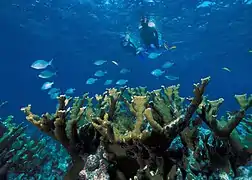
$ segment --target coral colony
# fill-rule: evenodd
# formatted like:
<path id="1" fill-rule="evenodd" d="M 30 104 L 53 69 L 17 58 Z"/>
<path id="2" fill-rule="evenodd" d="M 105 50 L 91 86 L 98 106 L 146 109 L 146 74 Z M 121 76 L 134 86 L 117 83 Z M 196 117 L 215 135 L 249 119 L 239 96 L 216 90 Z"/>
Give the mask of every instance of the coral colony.
<path id="1" fill-rule="evenodd" d="M 221 105 L 225 100 L 221 98 L 213 101 L 209 100 L 203 95 L 211 78 L 209 77 L 202 79 L 200 83 L 194 85 L 194 96 L 190 98 L 183 98 L 179 96 L 179 85 L 166 87 L 149 92 L 143 87 L 132 88 L 108 89 L 103 94 L 90 98 L 87 93 L 81 97 L 69 98 L 64 95 L 58 96 L 59 104 L 55 114 L 46 113 L 40 116 L 32 113 L 30 105 L 21 109 L 26 114 L 26 119 L 51 139 L 58 141 L 62 145 L 59 149 L 49 146 L 44 138 L 35 141 L 27 138 L 24 133 L 25 127 L 21 124 L 10 127 L 11 121 L 4 121 L 8 131 L 1 135 L 0 143 L 1 147 L 1 167 L 0 172 L 1 177 L 7 176 L 7 172 L 31 179 L 61 179 L 72 180 L 76 179 L 93 180 L 113 179 L 118 180 L 157 180 L 180 179 L 217 179 L 249 177 L 249 161 L 251 164 L 252 141 L 252 118 L 245 113 L 252 105 L 252 96 L 242 95 L 234 95 L 241 108 L 233 112 L 228 112 L 222 117 L 217 117 Z M 39 169 L 50 161 L 53 161 L 47 169 Z M 63 156 L 63 148 L 70 154 Z M 47 171 L 57 173 L 44 175 Z"/>

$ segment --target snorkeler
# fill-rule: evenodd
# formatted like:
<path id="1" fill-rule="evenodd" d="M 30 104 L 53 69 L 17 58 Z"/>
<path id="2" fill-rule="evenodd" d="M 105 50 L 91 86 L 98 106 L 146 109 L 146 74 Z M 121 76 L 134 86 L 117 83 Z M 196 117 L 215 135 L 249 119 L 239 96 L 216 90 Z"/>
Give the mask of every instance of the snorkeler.
<path id="1" fill-rule="evenodd" d="M 129 34 L 126 34 L 124 38 L 123 38 L 121 42 L 121 46 L 125 49 L 125 51 L 131 54 L 132 54 L 136 55 L 137 53 L 137 49 L 135 45 L 131 42 Z"/>
<path id="2" fill-rule="evenodd" d="M 137 48 L 131 40 L 130 37 L 131 36 L 127 33 L 124 37 L 123 35 L 123 39 L 121 41 L 121 45 L 126 52 L 133 55 L 137 56 L 140 60 L 143 60 L 144 58 L 145 50 L 142 48 Z"/>
<path id="3" fill-rule="evenodd" d="M 141 24 L 139 28 L 140 32 L 140 37 L 143 43 L 146 47 L 147 49 L 152 48 L 154 48 L 159 49 L 160 45 L 159 44 L 158 33 L 155 27 L 155 24 L 145 17 L 141 19 Z"/>

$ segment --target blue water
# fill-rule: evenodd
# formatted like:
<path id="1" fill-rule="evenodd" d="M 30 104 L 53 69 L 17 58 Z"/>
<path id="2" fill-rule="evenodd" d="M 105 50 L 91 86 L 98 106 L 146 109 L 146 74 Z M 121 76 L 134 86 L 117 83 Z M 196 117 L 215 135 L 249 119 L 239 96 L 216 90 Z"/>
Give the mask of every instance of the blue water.
<path id="1" fill-rule="evenodd" d="M 233 98 L 234 94 L 252 93 L 251 69 L 252 65 L 252 53 L 248 53 L 252 48 L 252 5 L 241 0 L 215 1 L 214 5 L 203 8 L 196 8 L 201 2 L 196 0 L 185 0 L 150 3 L 138 0 L 117 0 L 113 1 L 87 0 L 78 1 L 68 0 L 43 0 L 39 1 L 31 0 L 24 1 L 12 0 L 0 0 L 0 74 L 1 85 L 0 92 L 0 100 L 9 102 L 0 109 L 1 117 L 12 114 L 18 122 L 24 122 L 25 118 L 20 108 L 32 103 L 33 111 L 39 114 L 49 111 L 55 112 L 56 100 L 51 100 L 47 93 L 40 89 L 45 80 L 38 77 L 39 71 L 33 69 L 29 66 L 37 59 L 49 60 L 54 58 L 54 66 L 59 74 L 53 78 L 54 86 L 65 90 L 69 88 L 76 88 L 75 96 L 88 92 L 92 95 L 103 92 L 107 88 L 103 84 L 106 79 L 117 80 L 121 78 L 130 80 L 127 85 L 131 87 L 142 86 L 147 86 L 149 90 L 156 89 L 163 85 L 181 84 L 181 96 L 192 96 L 193 83 L 199 82 L 201 78 L 208 76 L 212 78 L 206 92 L 211 100 L 222 97 L 226 100 L 222 107 L 222 111 L 239 109 L 238 105 Z M 142 61 L 132 55 L 126 54 L 120 45 L 120 35 L 128 30 L 139 40 L 138 26 L 141 15 L 149 15 L 154 20 L 163 40 L 167 41 L 169 45 L 176 45 L 177 48 L 164 54 L 156 59 L 146 59 Z M 175 62 L 174 66 L 169 69 L 166 74 L 180 76 L 178 81 L 170 81 L 162 77 L 158 79 L 150 74 L 152 70 L 161 67 L 165 61 Z M 86 80 L 98 69 L 108 70 L 108 74 L 92 85 L 85 85 Z M 93 65 L 94 60 L 103 59 L 109 61 L 106 65 L 98 67 Z M 120 68 L 130 68 L 132 72 L 124 75 L 119 73 Z M 115 59 L 119 64 L 119 68 L 111 63 Z M 222 67 L 228 67 L 232 72 L 223 71 Z"/>

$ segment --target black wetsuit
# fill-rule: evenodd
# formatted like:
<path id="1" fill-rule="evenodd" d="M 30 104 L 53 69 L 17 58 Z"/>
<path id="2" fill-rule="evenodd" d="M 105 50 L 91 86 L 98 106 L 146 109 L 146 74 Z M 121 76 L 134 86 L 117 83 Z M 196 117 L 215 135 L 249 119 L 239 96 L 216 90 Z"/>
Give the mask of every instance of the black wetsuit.
<path id="1" fill-rule="evenodd" d="M 150 27 L 149 28 L 148 23 L 143 23 L 141 28 L 140 31 L 140 36 L 144 44 L 147 48 L 151 48 L 149 47 L 153 44 L 158 50 L 159 46 L 158 33 L 156 29 L 154 28 L 156 27 Z"/>

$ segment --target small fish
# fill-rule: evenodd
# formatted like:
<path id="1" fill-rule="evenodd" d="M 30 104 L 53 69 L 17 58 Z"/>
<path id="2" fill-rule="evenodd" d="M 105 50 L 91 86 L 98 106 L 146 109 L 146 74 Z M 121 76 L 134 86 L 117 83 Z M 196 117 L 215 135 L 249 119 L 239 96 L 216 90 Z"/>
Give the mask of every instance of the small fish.
<path id="1" fill-rule="evenodd" d="M 177 41 L 173 42 L 173 44 L 180 44 L 185 42 L 183 41 Z"/>
<path id="2" fill-rule="evenodd" d="M 60 92 L 60 89 L 58 88 L 51 88 L 48 92 L 49 96 L 50 95 L 54 93 Z"/>
<path id="3" fill-rule="evenodd" d="M 104 85 L 108 85 L 112 84 L 113 80 L 106 80 L 104 83 Z"/>
<path id="4" fill-rule="evenodd" d="M 164 77 L 169 80 L 178 80 L 180 78 L 176 76 L 170 76 L 168 75 Z"/>
<path id="5" fill-rule="evenodd" d="M 120 65 L 115 61 L 111 61 L 112 63 L 118 66 Z"/>
<path id="6" fill-rule="evenodd" d="M 0 106 L 1 107 L 8 103 L 8 101 L 5 101 L 1 103 Z M 0 117 L 0 119 L 1 119 L 1 118 Z"/>
<path id="7" fill-rule="evenodd" d="M 97 77 L 101 77 L 105 75 L 106 73 L 107 75 L 107 71 L 97 70 L 99 71 L 96 71 L 94 75 Z"/>
<path id="8" fill-rule="evenodd" d="M 217 3 L 209 1 L 205 1 L 203 2 L 196 7 L 199 8 L 203 8 L 215 5 Z"/>
<path id="9" fill-rule="evenodd" d="M 116 84 L 119 85 L 124 85 L 129 81 L 125 79 L 121 79 L 117 81 Z"/>
<path id="10" fill-rule="evenodd" d="M 163 53 L 153 53 L 153 52 L 149 54 L 148 57 L 150 59 L 155 59 L 161 55 Z"/>
<path id="11" fill-rule="evenodd" d="M 42 85 L 41 90 L 46 90 L 51 88 L 54 83 L 55 82 L 46 82 Z"/>
<path id="12" fill-rule="evenodd" d="M 89 78 L 86 82 L 86 84 L 90 84 L 88 85 L 93 84 L 99 79 L 94 78 Z"/>
<path id="13" fill-rule="evenodd" d="M 168 61 L 166 62 L 162 65 L 163 66 L 161 67 L 166 69 L 171 67 L 175 64 L 173 63 Z"/>
<path id="14" fill-rule="evenodd" d="M 231 70 L 229 68 L 225 67 L 221 68 L 226 71 L 231 72 Z"/>
<path id="15" fill-rule="evenodd" d="M 124 68 L 120 70 L 120 73 L 123 74 L 129 73 L 131 71 L 128 69 Z"/>
<path id="16" fill-rule="evenodd" d="M 107 62 L 106 60 L 98 60 L 94 62 L 94 66 L 95 65 L 99 66 Z"/>
<path id="17" fill-rule="evenodd" d="M 149 3 L 155 3 L 155 1 L 153 0 L 144 0 L 144 2 Z"/>
<path id="18" fill-rule="evenodd" d="M 48 66 L 52 66 L 53 58 L 52 60 L 48 62 L 44 60 L 36 60 L 36 61 L 32 63 L 31 67 L 35 69 L 44 69 L 48 67 Z"/>
<path id="19" fill-rule="evenodd" d="M 48 70 L 45 70 L 41 72 L 38 76 L 38 77 L 43 78 L 45 79 L 50 78 L 55 75 L 56 75 L 56 72 L 52 72 Z"/>
<path id="20" fill-rule="evenodd" d="M 178 48 L 175 46 L 173 46 L 168 49 L 170 50 Z"/>
<path id="21" fill-rule="evenodd" d="M 252 53 L 252 50 L 247 51 L 250 53 Z"/>
<path id="22" fill-rule="evenodd" d="M 158 77 L 162 75 L 165 71 L 163 71 L 159 69 L 156 69 L 154 70 L 150 73 L 154 76 Z"/>
<path id="23" fill-rule="evenodd" d="M 50 98 L 52 99 L 56 99 L 60 96 L 60 92 L 58 92 L 50 94 Z"/>
<path id="24" fill-rule="evenodd" d="M 65 94 L 73 94 L 74 93 L 76 89 L 74 88 L 70 88 L 66 90 Z"/>

